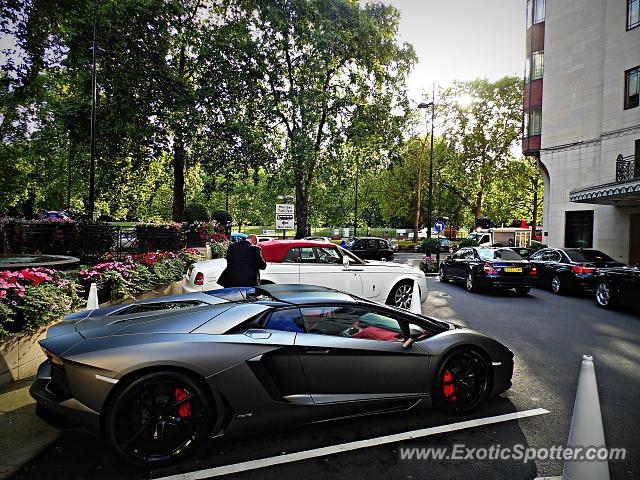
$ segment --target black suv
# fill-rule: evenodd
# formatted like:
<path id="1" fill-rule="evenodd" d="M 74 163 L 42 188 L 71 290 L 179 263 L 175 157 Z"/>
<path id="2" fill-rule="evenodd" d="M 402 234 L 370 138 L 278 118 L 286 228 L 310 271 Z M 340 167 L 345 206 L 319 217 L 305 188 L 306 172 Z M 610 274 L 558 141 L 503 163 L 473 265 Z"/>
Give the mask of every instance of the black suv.
<path id="1" fill-rule="evenodd" d="M 388 241 L 381 238 L 373 237 L 355 237 L 349 247 L 349 248 L 354 254 L 363 259 L 382 260 L 392 260 L 394 257 L 394 252 L 392 247 Z"/>

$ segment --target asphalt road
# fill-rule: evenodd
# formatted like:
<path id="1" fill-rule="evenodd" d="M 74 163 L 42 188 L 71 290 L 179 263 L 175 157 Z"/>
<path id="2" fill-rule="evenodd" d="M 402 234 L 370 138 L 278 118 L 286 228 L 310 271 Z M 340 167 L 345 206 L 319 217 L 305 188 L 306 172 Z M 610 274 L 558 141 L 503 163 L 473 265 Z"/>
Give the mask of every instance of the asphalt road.
<path id="1" fill-rule="evenodd" d="M 500 398 L 491 401 L 472 417 L 448 417 L 431 410 L 382 415 L 279 430 L 233 441 L 211 441 L 194 457 L 163 471 L 135 470 L 124 463 L 99 440 L 78 432 L 67 433 L 23 471 L 17 478 L 32 479 L 67 478 L 71 479 L 152 478 L 263 458 L 466 420 L 542 407 L 551 412 L 545 415 L 348 452 L 230 475 L 240 480 L 259 479 L 305 478 L 322 479 L 345 478 L 390 479 L 531 479 L 536 476 L 561 475 L 562 465 L 559 461 L 540 461 L 533 463 L 487 460 L 433 461 L 399 460 L 399 448 L 408 446 L 429 447 L 449 446 L 456 443 L 472 448 L 492 446 L 512 447 L 517 444 L 533 447 L 549 447 L 566 444 L 570 423 L 582 353 L 594 355 L 607 446 L 628 448 L 627 460 L 610 463 L 611 479 L 640 479 L 640 440 L 636 433 L 640 420 L 640 315 L 628 312 L 609 312 L 598 309 L 589 297 L 558 297 L 545 290 L 535 289 L 525 298 L 512 292 L 471 294 L 459 286 L 428 279 L 428 300 L 422 307 L 426 314 L 462 324 L 498 338 L 515 352 L 516 362 L 513 387 Z M 422 255 L 398 254 L 397 261 L 416 264 Z"/>

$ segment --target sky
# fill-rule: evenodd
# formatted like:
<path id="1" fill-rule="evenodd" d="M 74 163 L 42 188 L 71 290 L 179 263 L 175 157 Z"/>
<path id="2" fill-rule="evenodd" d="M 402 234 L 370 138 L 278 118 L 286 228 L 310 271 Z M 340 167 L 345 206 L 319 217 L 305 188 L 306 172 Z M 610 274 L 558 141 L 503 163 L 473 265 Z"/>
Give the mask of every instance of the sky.
<path id="1" fill-rule="evenodd" d="M 523 75 L 525 58 L 525 26 L 526 0 L 381 0 L 386 4 L 394 5 L 402 13 L 399 28 L 400 40 L 412 43 L 419 60 L 408 79 L 409 97 L 419 103 L 423 92 L 431 93 L 433 81 L 442 87 L 448 86 L 454 79 L 467 80 L 478 78 L 498 79 L 506 75 Z"/>

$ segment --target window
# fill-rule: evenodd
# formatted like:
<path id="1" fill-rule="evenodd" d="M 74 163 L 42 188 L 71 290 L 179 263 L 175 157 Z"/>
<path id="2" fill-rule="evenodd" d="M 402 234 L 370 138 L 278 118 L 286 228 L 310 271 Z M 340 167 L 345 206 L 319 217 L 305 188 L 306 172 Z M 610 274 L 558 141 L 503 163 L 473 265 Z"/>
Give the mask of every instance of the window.
<path id="1" fill-rule="evenodd" d="M 377 245 L 379 249 L 386 249 L 390 248 L 385 240 L 377 240 Z"/>
<path id="2" fill-rule="evenodd" d="M 541 107 L 533 107 L 525 111 L 524 120 L 524 136 L 526 137 L 533 136 L 541 134 Z"/>
<path id="3" fill-rule="evenodd" d="M 277 311 L 273 312 L 266 324 L 266 329 L 293 332 L 304 333 L 304 323 L 299 309 L 290 309 Z"/>
<path id="4" fill-rule="evenodd" d="M 300 263 L 300 253 L 298 248 L 291 248 L 287 253 L 283 259 L 283 263 Z"/>
<path id="5" fill-rule="evenodd" d="M 367 249 L 372 250 L 377 250 L 378 248 L 377 243 L 375 239 L 371 239 L 367 240 Z"/>
<path id="6" fill-rule="evenodd" d="M 478 254 L 482 260 L 489 261 L 496 259 L 517 261 L 523 259 L 519 254 L 511 250 L 505 249 L 496 250 L 486 249 L 479 249 Z"/>
<path id="7" fill-rule="evenodd" d="M 567 256 L 573 261 L 578 262 L 593 262 L 597 263 L 610 262 L 616 261 L 604 253 L 600 251 L 596 250 L 571 250 L 566 252 Z"/>
<path id="8" fill-rule="evenodd" d="M 625 88 L 624 109 L 628 109 L 638 107 L 640 100 L 640 66 L 639 66 L 625 72 Z"/>
<path id="9" fill-rule="evenodd" d="M 301 309 L 307 333 L 376 340 L 403 342 L 404 338 L 399 322 L 394 319 L 372 310 L 357 306 L 327 306 L 325 307 L 309 307 Z"/>
<path id="10" fill-rule="evenodd" d="M 545 0 L 528 0 L 527 5 L 527 28 L 531 27 L 533 24 L 541 22 L 545 20 Z"/>
<path id="11" fill-rule="evenodd" d="M 540 50 L 532 53 L 530 57 L 528 57 L 525 63 L 525 82 L 527 82 L 538 79 L 543 77 L 544 70 L 543 65 L 544 55 L 544 51 Z"/>
<path id="12" fill-rule="evenodd" d="M 318 258 L 319 263 L 330 264 L 342 264 L 342 259 L 337 249 L 329 247 L 314 247 L 315 252 Z"/>
<path id="13" fill-rule="evenodd" d="M 639 26 L 640 24 L 640 0 L 627 0 L 627 30 L 629 30 Z"/>
<path id="14" fill-rule="evenodd" d="M 566 212 L 565 231 L 565 247 L 586 248 L 591 248 L 593 243 L 593 225 L 594 213 L 592 209 L 588 211 L 576 211 Z"/>
<path id="15" fill-rule="evenodd" d="M 303 247 L 299 249 L 300 253 L 300 258 L 302 263 L 317 263 L 317 260 L 312 247 Z"/>

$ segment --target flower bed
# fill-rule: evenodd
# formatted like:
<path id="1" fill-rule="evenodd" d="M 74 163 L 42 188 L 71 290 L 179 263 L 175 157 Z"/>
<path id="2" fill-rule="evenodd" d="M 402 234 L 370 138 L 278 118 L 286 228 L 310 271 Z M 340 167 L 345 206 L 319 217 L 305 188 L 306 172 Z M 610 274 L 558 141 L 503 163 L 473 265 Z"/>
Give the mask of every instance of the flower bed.
<path id="1" fill-rule="evenodd" d="M 86 300 L 79 294 L 87 291 L 91 283 L 97 283 L 100 301 L 129 299 L 134 295 L 181 279 L 183 275 L 192 264 L 201 258 L 198 249 L 185 249 L 179 252 L 151 252 L 129 256 L 121 261 L 116 261 L 108 257 L 102 262 L 90 267 L 83 267 L 80 271 L 64 272 L 43 268 L 33 268 L 16 271 L 0 272 L 0 336 L 30 332 L 84 305 Z"/>

